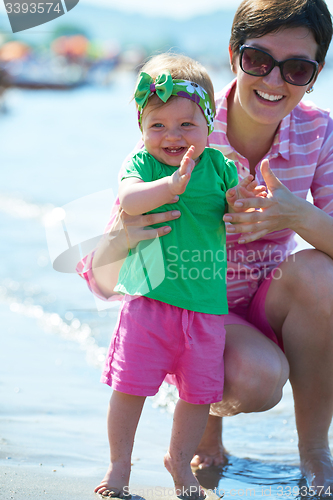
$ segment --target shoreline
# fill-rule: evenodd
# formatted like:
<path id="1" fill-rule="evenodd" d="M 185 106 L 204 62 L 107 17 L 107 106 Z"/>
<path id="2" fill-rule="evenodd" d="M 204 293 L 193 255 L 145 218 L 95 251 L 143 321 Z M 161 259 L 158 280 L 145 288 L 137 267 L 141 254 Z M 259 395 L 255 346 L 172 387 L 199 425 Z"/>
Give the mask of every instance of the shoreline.
<path id="1" fill-rule="evenodd" d="M 6 304 L 0 304 L 0 311 L 3 323 L 0 356 L 0 387 L 2 395 L 0 418 L 0 499 L 46 498 L 50 500 L 87 499 L 99 498 L 93 490 L 103 477 L 107 468 L 109 451 L 106 427 L 106 413 L 111 389 L 99 382 L 100 372 L 86 363 L 85 354 L 75 342 L 65 340 L 56 335 L 45 333 L 34 318 L 28 318 L 11 312 Z M 140 489 L 159 487 L 172 488 L 172 479 L 163 466 L 163 457 L 167 448 L 172 422 L 171 416 L 152 407 L 151 401 L 147 400 L 138 429 L 133 455 L 133 464 L 130 487 Z"/>
<path id="2" fill-rule="evenodd" d="M 6 303 L 0 303 L 0 312 L 2 319 L 2 339 L 0 349 L 0 388 L 1 394 L 0 429 L 0 500 L 24 500 L 28 498 L 46 498 L 50 500 L 90 500 L 100 498 L 93 491 L 104 476 L 108 465 L 109 450 L 106 427 L 106 415 L 111 389 L 100 382 L 100 370 L 88 365 L 85 352 L 76 341 L 63 339 L 59 334 L 44 332 L 36 319 L 12 312 Z M 288 423 L 294 421 L 291 387 L 286 388 L 283 400 L 276 407 L 265 414 L 241 414 L 225 421 L 225 447 L 232 453 L 227 467 L 206 469 L 197 472 L 200 484 L 210 490 L 217 488 L 225 493 L 225 499 L 232 499 L 239 490 L 239 496 L 250 495 L 264 497 L 269 488 L 271 500 L 279 499 L 279 485 L 284 484 L 296 489 L 302 480 L 298 465 L 294 428 Z M 132 473 L 129 487 L 134 500 L 174 500 L 172 478 L 163 465 L 163 457 L 168 447 L 172 424 L 172 415 L 153 407 L 152 401 L 148 398 L 138 427 L 132 460 Z"/>

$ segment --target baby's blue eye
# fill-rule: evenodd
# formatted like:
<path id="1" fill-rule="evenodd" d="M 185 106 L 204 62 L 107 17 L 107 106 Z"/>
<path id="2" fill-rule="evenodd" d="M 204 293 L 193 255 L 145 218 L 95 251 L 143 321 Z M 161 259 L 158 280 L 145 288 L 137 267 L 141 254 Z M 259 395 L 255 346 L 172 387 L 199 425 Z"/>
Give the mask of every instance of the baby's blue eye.
<path id="1" fill-rule="evenodd" d="M 189 122 L 183 122 L 182 125 L 183 126 L 187 127 L 193 125 Z"/>
<path id="2" fill-rule="evenodd" d="M 163 127 L 163 124 L 161 123 L 155 123 L 157 124 L 153 124 L 152 127 L 161 128 Z"/>

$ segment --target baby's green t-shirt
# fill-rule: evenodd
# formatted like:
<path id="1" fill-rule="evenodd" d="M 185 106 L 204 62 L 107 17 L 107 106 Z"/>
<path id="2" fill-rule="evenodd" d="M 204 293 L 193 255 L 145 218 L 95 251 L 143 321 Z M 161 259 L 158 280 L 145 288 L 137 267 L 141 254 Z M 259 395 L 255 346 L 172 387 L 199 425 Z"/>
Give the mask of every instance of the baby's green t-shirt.
<path id="1" fill-rule="evenodd" d="M 216 149 L 206 147 L 200 158 L 199 163 L 195 166 L 185 192 L 180 196 L 177 203 L 164 205 L 148 213 L 154 213 L 177 209 L 182 213 L 179 219 L 167 222 L 172 228 L 171 232 L 160 238 L 142 241 L 130 252 L 121 269 L 115 291 L 131 295 L 143 295 L 184 309 L 211 314 L 226 314 L 228 310 L 226 291 L 226 270 L 227 270 L 225 225 L 222 219 L 225 212 L 226 202 L 225 192 L 238 183 L 238 176 L 235 164 Z M 177 168 L 159 162 L 144 149 L 133 156 L 128 164 L 123 178 L 136 177 L 148 182 L 172 175 Z M 159 227 L 166 223 L 152 226 Z"/>

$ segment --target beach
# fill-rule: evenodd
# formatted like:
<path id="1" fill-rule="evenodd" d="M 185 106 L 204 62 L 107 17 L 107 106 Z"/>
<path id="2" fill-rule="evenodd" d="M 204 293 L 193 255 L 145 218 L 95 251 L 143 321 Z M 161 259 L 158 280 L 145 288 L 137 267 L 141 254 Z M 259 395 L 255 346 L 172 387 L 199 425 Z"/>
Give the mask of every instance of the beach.
<path id="1" fill-rule="evenodd" d="M 99 371 L 87 365 L 84 352 L 74 342 L 69 345 L 67 341 L 42 331 L 34 319 L 12 313 L 5 304 L 0 306 L 2 322 L 8 326 L 2 331 L 6 341 L 0 352 L 1 407 L 0 422 L 0 498 L 21 500 L 25 498 L 74 499 L 86 499 L 97 498 L 92 491 L 103 477 L 108 464 L 108 448 L 106 430 L 106 411 L 111 389 L 99 383 Z M 146 485 L 172 487 L 172 482 L 167 472 L 163 468 L 163 456 L 166 450 L 172 421 L 171 416 L 160 412 L 159 419 L 154 418 L 156 411 L 148 400 L 139 426 L 133 458 L 132 484 L 142 487 Z"/>
<path id="2" fill-rule="evenodd" d="M 0 499 L 46 498 L 83 500 L 97 498 L 93 491 L 104 476 L 110 458 L 106 428 L 106 414 L 111 389 L 99 382 L 104 358 L 117 317 L 118 303 L 105 310 L 95 300 L 82 279 L 72 272 L 60 273 L 53 268 L 52 249 L 48 243 L 45 217 L 55 209 L 73 202 L 79 206 L 83 224 L 76 236 L 81 241 L 100 234 L 95 227 L 101 221 L 90 196 L 109 188 L 116 194 L 118 167 L 140 136 L 133 108 L 128 104 L 133 84 L 132 75 L 118 75 L 111 89 L 84 88 L 72 93 L 33 92 L 13 90 L 8 93 L 6 113 L 0 116 L 1 164 L 6 174 L 6 184 L 0 187 L 0 313 L 1 321 L 0 360 Z M 226 418 L 224 424 L 224 443 L 230 455 L 227 466 L 197 472 L 200 483 L 208 489 L 215 489 L 227 499 L 238 497 L 295 498 L 304 483 L 300 472 L 291 388 L 287 383 L 282 401 L 269 412 Z M 163 466 L 163 457 L 167 449 L 171 430 L 174 398 L 168 388 L 163 388 L 158 399 L 147 399 L 135 442 L 130 491 L 147 499 L 172 498 L 172 479 Z M 333 107 L 332 95 L 328 85 L 333 69 L 325 68 L 327 81 L 319 80 L 311 99 L 324 108 Z M 214 75 L 217 90 L 228 82 L 228 75 Z M 331 426 L 330 441 L 332 446 L 333 434 Z"/>
<path id="3" fill-rule="evenodd" d="M 7 303 L 1 303 L 0 312 L 4 326 L 2 347 L 0 353 L 0 373 L 2 401 L 0 419 L 0 498 L 20 500 L 27 498 L 69 499 L 86 500 L 96 498 L 93 490 L 104 475 L 108 462 L 108 448 L 106 430 L 106 411 L 111 389 L 99 383 L 99 370 L 87 364 L 85 351 L 75 342 L 63 339 L 54 333 L 46 333 L 37 320 L 24 314 L 11 311 Z M 257 428 L 253 431 L 259 435 L 251 437 L 252 447 L 247 444 L 247 450 L 254 457 L 256 452 L 260 452 L 256 442 L 260 434 L 266 455 L 272 455 L 266 464 L 259 460 L 237 458 L 244 446 L 241 421 L 232 423 L 234 419 L 228 419 L 229 435 L 228 444 L 232 443 L 235 455 L 231 459 L 229 468 L 202 471 L 198 474 L 201 484 L 210 490 L 227 491 L 226 498 L 232 498 L 235 491 L 253 491 L 256 496 L 263 496 L 263 488 L 278 488 L 280 478 L 296 487 L 300 479 L 299 470 L 290 463 L 290 449 L 283 450 L 289 455 L 289 464 L 276 463 L 273 450 L 268 450 L 264 438 L 266 433 Z M 163 466 L 163 457 L 168 445 L 172 422 L 172 415 L 154 407 L 150 398 L 146 403 L 137 433 L 133 455 L 133 462 L 130 491 L 149 500 L 155 498 L 172 498 L 172 480 Z M 286 402 L 274 412 L 273 422 L 275 426 L 281 420 L 283 426 L 288 413 Z M 256 418 L 248 415 L 250 429 Z M 269 440 L 280 439 L 277 435 L 265 436 Z M 237 437 L 232 435 L 238 427 Z"/>

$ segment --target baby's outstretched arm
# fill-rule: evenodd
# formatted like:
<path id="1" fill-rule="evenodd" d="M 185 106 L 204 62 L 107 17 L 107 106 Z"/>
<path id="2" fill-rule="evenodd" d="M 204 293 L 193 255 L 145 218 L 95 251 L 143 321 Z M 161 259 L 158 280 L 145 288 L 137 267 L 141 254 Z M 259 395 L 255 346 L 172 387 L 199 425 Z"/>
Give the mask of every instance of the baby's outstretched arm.
<path id="1" fill-rule="evenodd" d="M 183 158 L 179 168 L 170 176 L 155 181 L 145 182 L 138 178 L 133 177 L 122 180 L 120 184 L 119 193 L 120 204 L 126 213 L 130 215 L 138 215 L 152 210 L 159 207 L 164 204 L 169 203 L 178 195 L 184 193 L 191 176 L 195 163 L 192 157 L 194 153 L 194 146 L 191 146 L 186 153 Z"/>
<path id="2" fill-rule="evenodd" d="M 237 212 L 242 211 L 242 204 L 237 205 L 237 201 L 243 199 L 248 198 L 259 197 L 267 197 L 267 192 L 265 186 L 260 186 L 251 174 L 240 181 L 238 185 L 234 187 L 229 189 L 226 193 L 226 200 L 228 204 L 228 212 Z"/>

